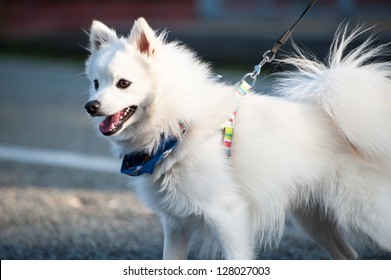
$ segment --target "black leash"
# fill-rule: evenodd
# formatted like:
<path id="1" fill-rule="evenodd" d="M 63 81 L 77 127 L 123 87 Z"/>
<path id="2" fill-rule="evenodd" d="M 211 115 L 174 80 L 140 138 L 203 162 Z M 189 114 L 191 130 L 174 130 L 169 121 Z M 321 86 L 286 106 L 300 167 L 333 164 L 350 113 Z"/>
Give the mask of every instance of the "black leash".
<path id="1" fill-rule="evenodd" d="M 306 8 L 301 15 L 291 27 L 277 40 L 272 48 L 264 53 L 262 61 L 254 67 L 254 71 L 246 74 L 241 80 L 241 86 L 242 90 L 240 90 L 240 94 L 246 94 L 250 89 L 254 87 L 261 70 L 262 66 L 266 63 L 270 63 L 274 59 L 276 54 L 280 49 L 288 40 L 291 36 L 296 26 L 312 7 L 316 2 L 318 0 L 312 0 Z M 245 79 L 249 77 L 253 80 L 251 84 L 247 83 Z"/>
<path id="2" fill-rule="evenodd" d="M 307 13 L 312 7 L 316 2 L 318 0 L 312 0 L 311 2 L 303 12 L 301 15 L 293 25 L 278 39 L 271 50 L 272 54 L 276 54 L 281 47 L 286 43 L 291 36 L 296 26 Z"/>

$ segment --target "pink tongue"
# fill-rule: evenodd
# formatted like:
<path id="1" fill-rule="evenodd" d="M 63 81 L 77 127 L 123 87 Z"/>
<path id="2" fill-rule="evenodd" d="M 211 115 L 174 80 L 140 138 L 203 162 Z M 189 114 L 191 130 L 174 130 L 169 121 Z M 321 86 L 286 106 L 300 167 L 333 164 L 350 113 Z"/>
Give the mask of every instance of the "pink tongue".
<path id="1" fill-rule="evenodd" d="M 116 113 L 116 114 L 106 117 L 106 119 L 99 124 L 99 128 L 102 133 L 107 133 L 114 129 L 116 124 L 117 125 L 120 121 L 120 118 L 121 112 Z"/>

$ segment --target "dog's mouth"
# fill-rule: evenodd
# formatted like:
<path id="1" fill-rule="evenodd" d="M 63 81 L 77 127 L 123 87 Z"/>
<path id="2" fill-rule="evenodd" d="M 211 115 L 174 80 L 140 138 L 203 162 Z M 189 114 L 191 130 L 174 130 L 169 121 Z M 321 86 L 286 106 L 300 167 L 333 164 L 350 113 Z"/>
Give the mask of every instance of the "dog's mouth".
<path id="1" fill-rule="evenodd" d="M 114 134 L 120 130 L 123 126 L 124 123 L 131 118 L 131 117 L 135 112 L 137 108 L 137 106 L 130 106 L 112 115 L 106 117 L 99 125 L 99 129 L 102 134 L 106 136 L 109 136 Z"/>

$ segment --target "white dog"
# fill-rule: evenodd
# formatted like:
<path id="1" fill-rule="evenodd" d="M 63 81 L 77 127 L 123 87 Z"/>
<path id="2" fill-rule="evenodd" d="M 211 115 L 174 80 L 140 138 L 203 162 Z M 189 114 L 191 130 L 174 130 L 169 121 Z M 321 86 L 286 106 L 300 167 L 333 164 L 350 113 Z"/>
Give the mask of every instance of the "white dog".
<path id="1" fill-rule="evenodd" d="M 300 51 L 283 61 L 295 66 L 297 71 L 282 74 L 275 87 L 276 97 L 254 94 L 243 96 L 235 95 L 238 85 L 233 86 L 210 79 L 212 74 L 208 65 L 198 60 L 193 52 L 176 42 L 165 43 L 165 32 L 157 35 L 141 17 L 135 23 L 128 38 L 121 37 L 102 23 L 94 21 L 90 33 L 90 56 L 86 64 L 86 73 L 92 84 L 89 102 L 84 106 L 91 116 L 103 117 L 99 125 L 100 132 L 109 138 L 119 156 L 124 158 L 121 172 L 132 176 L 131 184 L 142 201 L 156 212 L 162 221 L 164 230 L 164 259 L 185 259 L 192 241 L 199 238 L 205 246 L 203 251 L 217 247 L 225 259 L 252 259 L 257 247 L 277 243 L 282 235 L 286 213 L 292 213 L 311 237 L 326 249 L 331 257 L 337 259 L 356 259 L 358 254 L 346 241 L 352 234 L 374 242 L 381 248 L 390 251 L 391 245 L 391 63 L 378 61 L 378 57 L 386 52 L 386 46 L 372 47 L 369 39 L 347 55 L 345 47 L 365 30 L 359 28 L 349 33 L 346 28 L 341 28 L 335 37 L 327 64 L 306 58 Z M 220 124 L 227 123 L 232 112 L 236 112 L 230 157 L 225 152 Z"/>

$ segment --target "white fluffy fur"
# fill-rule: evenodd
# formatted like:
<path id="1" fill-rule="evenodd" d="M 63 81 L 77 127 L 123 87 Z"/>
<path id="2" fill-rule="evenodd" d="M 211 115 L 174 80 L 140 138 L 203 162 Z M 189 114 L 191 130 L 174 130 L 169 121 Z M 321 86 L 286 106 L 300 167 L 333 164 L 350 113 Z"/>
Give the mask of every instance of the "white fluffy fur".
<path id="1" fill-rule="evenodd" d="M 345 28 L 339 31 L 332 46 L 328 65 L 307 58 L 299 52 L 283 61 L 297 67 L 299 71 L 284 73 L 277 83 L 276 91 L 287 98 L 261 95 L 238 96 L 234 94 L 236 87 L 210 80 L 211 71 L 207 65 L 199 61 L 191 51 L 176 43 L 166 43 L 163 35 L 157 36 L 142 17 L 135 22 L 129 38 L 118 38 L 114 31 L 95 21 L 91 29 L 91 55 L 86 64 L 86 72 L 91 81 L 98 80 L 100 85 L 98 92 L 91 88 L 91 100 L 98 100 L 102 105 L 99 112 L 104 115 L 113 114 L 128 106 L 137 105 L 138 109 L 122 130 L 109 138 L 119 156 L 134 151 L 153 151 L 159 143 L 161 133 L 179 135 L 178 121 L 186 121 L 191 127 L 174 152 L 156 168 L 153 174 L 130 178 L 136 192 L 144 203 L 155 211 L 162 221 L 164 229 L 164 259 L 186 259 L 191 239 L 201 239 L 207 247 L 216 243 L 225 259 L 251 259 L 259 246 L 278 242 L 282 234 L 286 212 L 292 212 L 306 231 L 328 251 L 332 258 L 356 258 L 357 254 L 345 240 L 346 234 L 358 233 L 371 239 L 383 249 L 391 250 L 391 99 L 390 62 L 372 62 L 374 57 L 385 52 L 384 46 L 372 48 L 369 40 L 348 54 L 343 53 L 349 43 L 362 33 L 362 28 L 349 33 Z M 239 103 L 240 107 L 236 119 L 231 158 L 227 158 L 223 150 L 221 133 L 217 130 Z M 119 78 L 125 78 L 133 83 L 128 89 L 120 90 L 114 86 Z"/>

